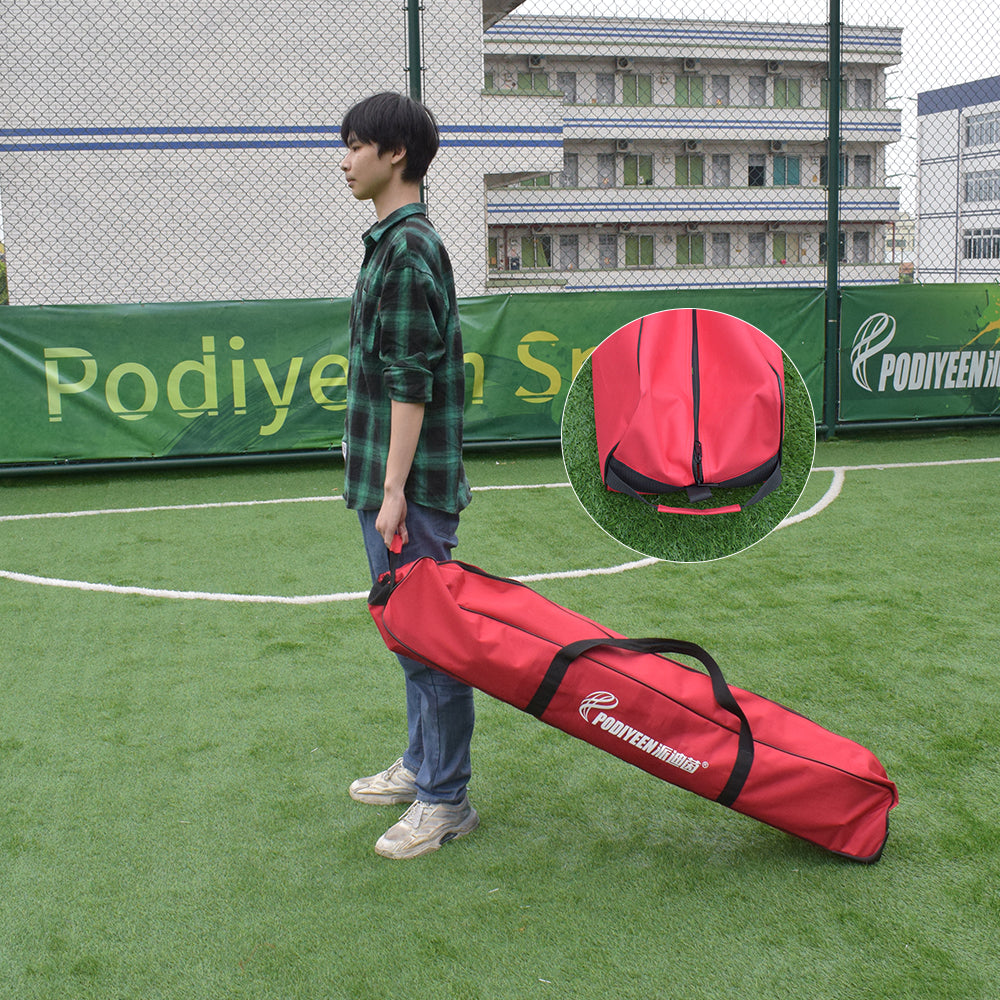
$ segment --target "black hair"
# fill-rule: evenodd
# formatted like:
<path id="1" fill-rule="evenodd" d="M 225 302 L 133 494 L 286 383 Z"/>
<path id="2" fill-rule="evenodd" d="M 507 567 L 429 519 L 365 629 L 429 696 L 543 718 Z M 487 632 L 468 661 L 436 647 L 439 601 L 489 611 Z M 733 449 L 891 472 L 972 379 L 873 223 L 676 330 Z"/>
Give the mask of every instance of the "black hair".
<path id="1" fill-rule="evenodd" d="M 439 147 L 440 140 L 438 127 L 433 115 L 424 105 L 403 94 L 387 92 L 371 96 L 354 105 L 345 114 L 341 129 L 342 140 L 346 146 L 352 136 L 363 143 L 375 143 L 380 156 L 389 151 L 406 150 L 406 164 L 402 177 L 407 182 L 421 181 Z"/>

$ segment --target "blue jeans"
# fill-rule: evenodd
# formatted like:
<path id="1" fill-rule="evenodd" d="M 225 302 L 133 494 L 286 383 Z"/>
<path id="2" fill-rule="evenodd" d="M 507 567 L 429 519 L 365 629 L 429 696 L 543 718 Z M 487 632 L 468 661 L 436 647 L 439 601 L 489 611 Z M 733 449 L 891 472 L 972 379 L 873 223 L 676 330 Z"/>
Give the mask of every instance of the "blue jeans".
<path id="1" fill-rule="evenodd" d="M 413 659 L 397 656 L 404 672 L 409 743 L 403 757 L 404 765 L 415 774 L 419 800 L 431 803 L 456 803 L 462 800 L 471 774 L 470 747 L 474 724 L 473 688 Z M 400 565 L 428 556 L 437 560 L 447 560 L 456 544 L 459 516 L 411 503 L 407 507 L 406 526 L 409 539 L 400 556 Z M 359 510 L 358 514 L 373 583 L 388 570 L 388 552 L 383 539 L 375 530 L 377 510 Z"/>

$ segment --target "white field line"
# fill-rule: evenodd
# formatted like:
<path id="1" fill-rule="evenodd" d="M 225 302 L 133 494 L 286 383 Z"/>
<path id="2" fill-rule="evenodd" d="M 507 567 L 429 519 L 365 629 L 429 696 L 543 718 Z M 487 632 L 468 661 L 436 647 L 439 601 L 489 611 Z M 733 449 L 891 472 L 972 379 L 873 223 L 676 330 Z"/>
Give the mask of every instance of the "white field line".
<path id="1" fill-rule="evenodd" d="M 176 599 L 252 603 L 303 605 L 359 600 L 367 597 L 367 591 L 297 596 L 236 594 L 158 589 L 52 578 L 0 570 L 0 578 L 16 582 L 96 592 Z M 340 501 L 342 496 L 324 496 L 125 508 L 118 508 L 12 515 L 0 515 L 0 522 L 23 520 L 169 511 L 180 511 L 281 504 Z M 839 497 L 848 471 L 899 469 L 1000 462 L 1000 457 L 948 460 L 914 463 L 893 463 L 847 466 L 814 467 L 813 472 L 832 472 L 831 485 L 817 503 L 803 512 L 784 519 L 777 527 L 786 527 L 817 515 Z M 554 579 L 580 578 L 595 575 L 612 575 L 650 566 L 660 561 L 652 557 L 615 566 L 561 571 L 516 577 L 520 582 L 530 583 Z M 568 488 L 570 483 L 550 483 L 472 487 L 475 492 Z"/>
<path id="2" fill-rule="evenodd" d="M 203 510 L 244 507 L 252 506 L 343 501 L 343 495 L 332 495 L 258 500 L 211 502 L 192 504 L 162 505 L 142 507 L 110 508 L 8 515 L 0 515 L 0 522 L 28 520 L 73 518 L 91 516 L 158 512 Z M 472 487 L 473 492 L 566 488 L 571 485 L 567 483 L 486 486 Z"/>

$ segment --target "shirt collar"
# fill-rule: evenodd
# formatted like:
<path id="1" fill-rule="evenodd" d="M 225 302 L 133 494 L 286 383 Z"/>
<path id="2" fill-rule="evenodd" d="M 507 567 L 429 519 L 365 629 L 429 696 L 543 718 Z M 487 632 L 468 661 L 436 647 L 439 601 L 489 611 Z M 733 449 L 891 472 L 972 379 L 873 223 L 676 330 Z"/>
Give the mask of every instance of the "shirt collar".
<path id="1" fill-rule="evenodd" d="M 384 219 L 379 221 L 364 233 L 363 238 L 366 246 L 374 246 L 389 229 L 402 220 L 414 215 L 426 215 L 426 206 L 419 202 L 414 202 L 397 209 Z"/>

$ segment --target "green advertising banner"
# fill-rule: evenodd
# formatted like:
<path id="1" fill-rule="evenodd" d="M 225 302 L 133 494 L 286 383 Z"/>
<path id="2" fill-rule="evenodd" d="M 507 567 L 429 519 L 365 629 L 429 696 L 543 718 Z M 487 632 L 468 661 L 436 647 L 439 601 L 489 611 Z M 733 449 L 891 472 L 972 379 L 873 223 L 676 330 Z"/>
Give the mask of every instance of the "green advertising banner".
<path id="1" fill-rule="evenodd" d="M 348 299 L 241 302 L 9 307 L 0 310 L 0 466 L 10 467 L 68 461 L 262 454 L 339 448 L 346 402 L 349 303 Z M 607 336 L 636 317 L 663 309 L 687 307 L 709 308 L 735 315 L 761 328 L 781 345 L 806 380 L 817 413 L 821 412 L 824 309 L 821 289 L 755 289 L 704 292 L 544 293 L 463 299 L 460 303 L 467 374 L 466 441 L 487 443 L 557 439 L 566 391 L 590 352 Z"/>
<path id="2" fill-rule="evenodd" d="M 993 415 L 1000 411 L 1000 287 L 995 284 L 935 284 L 843 289 L 841 323 L 840 380 L 840 418 L 841 422 Z"/>

